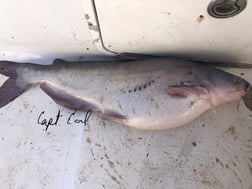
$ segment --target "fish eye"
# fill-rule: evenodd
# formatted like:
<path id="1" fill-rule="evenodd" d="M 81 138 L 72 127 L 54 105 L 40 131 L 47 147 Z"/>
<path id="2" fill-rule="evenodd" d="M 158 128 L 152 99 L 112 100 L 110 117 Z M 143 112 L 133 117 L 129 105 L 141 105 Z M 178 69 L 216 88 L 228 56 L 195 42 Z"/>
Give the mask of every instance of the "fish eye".
<path id="1" fill-rule="evenodd" d="M 236 84 L 240 83 L 241 80 L 242 82 L 242 79 L 240 78 L 235 77 L 234 80 L 234 81 Z"/>
<path id="2" fill-rule="evenodd" d="M 245 88 L 245 89 L 249 89 L 251 85 L 247 82 L 246 81 Z"/>

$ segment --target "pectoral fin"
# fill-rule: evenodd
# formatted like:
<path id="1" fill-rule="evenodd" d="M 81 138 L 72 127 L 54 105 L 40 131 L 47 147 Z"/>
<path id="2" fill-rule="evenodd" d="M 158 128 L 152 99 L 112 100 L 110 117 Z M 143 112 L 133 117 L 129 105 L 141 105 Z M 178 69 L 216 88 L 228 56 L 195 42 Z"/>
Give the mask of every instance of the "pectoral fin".
<path id="1" fill-rule="evenodd" d="M 201 86 L 191 86 L 179 85 L 177 86 L 170 86 L 167 88 L 167 92 L 171 97 L 178 98 L 187 98 L 189 96 L 193 95 L 200 96 L 208 94 L 208 90 L 205 88 Z"/>

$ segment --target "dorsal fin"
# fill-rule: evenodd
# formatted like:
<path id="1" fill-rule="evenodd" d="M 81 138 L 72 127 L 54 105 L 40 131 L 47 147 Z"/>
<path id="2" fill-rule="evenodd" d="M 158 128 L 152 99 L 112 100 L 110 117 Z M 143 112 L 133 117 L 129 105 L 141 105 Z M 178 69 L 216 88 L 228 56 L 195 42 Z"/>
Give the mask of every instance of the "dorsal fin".
<path id="1" fill-rule="evenodd" d="M 68 62 L 62 59 L 56 59 L 53 61 L 53 65 L 61 64 L 64 63 Z"/>

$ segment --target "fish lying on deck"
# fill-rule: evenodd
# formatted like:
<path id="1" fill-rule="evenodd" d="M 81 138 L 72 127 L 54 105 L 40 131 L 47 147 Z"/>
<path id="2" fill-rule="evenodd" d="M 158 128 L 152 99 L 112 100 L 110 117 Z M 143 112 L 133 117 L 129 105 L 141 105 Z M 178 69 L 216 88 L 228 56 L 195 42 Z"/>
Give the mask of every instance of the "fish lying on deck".
<path id="1" fill-rule="evenodd" d="M 73 62 L 57 61 L 52 65 L 21 64 L 5 61 L 0 61 L 0 73 L 9 77 L 0 89 L 0 108 L 12 101 L 32 86 L 39 85 L 43 91 L 47 93 L 55 102 L 65 107 L 82 111 L 92 110 L 98 114 L 104 119 L 108 120 L 139 129 L 152 130 L 166 129 L 180 126 L 190 122 L 206 111 L 218 105 L 241 99 L 251 87 L 248 82 L 240 78 L 220 70 L 179 59 L 167 58 L 155 58 L 155 59 L 132 61 L 116 62 Z"/>

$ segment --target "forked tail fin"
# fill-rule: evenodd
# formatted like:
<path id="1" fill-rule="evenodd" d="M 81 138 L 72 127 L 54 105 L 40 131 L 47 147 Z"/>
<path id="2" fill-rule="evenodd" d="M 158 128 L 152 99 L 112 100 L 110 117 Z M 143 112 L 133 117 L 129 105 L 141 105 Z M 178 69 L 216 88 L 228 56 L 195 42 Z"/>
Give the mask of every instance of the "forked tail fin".
<path id="1" fill-rule="evenodd" d="M 0 61 L 0 73 L 6 76 L 11 77 L 17 77 L 17 72 L 16 72 L 18 67 L 20 64 L 14 62 L 6 61 Z"/>
<path id="2" fill-rule="evenodd" d="M 26 85 L 28 86 L 21 87 L 17 85 L 17 76 L 18 78 L 17 72 L 17 68 L 21 65 L 19 64 L 14 62 L 4 61 L 0 61 L 0 74 L 2 74 L 9 77 L 0 88 L 0 108 L 6 105 L 10 102 L 17 98 L 19 96 L 28 88 L 29 84 Z"/>

